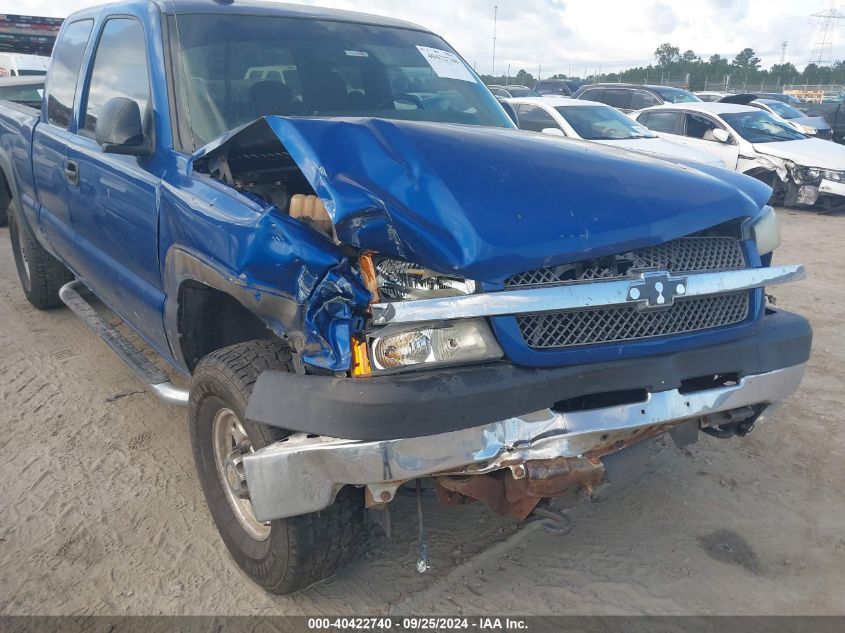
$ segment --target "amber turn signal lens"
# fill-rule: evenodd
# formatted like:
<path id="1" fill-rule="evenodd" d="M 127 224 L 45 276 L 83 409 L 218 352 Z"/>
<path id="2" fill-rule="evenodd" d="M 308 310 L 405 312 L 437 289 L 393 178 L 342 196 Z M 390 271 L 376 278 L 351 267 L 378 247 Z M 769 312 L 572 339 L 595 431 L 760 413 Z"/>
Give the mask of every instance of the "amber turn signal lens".
<path id="1" fill-rule="evenodd" d="M 352 376 L 367 376 L 372 374 L 367 345 L 365 341 L 354 338 L 352 340 Z"/>

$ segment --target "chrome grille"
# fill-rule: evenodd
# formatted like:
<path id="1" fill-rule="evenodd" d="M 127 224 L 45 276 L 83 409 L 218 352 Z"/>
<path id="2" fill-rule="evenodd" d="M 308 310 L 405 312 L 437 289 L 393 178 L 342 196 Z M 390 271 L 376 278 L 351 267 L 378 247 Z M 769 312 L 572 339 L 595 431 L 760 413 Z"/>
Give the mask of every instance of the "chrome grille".
<path id="1" fill-rule="evenodd" d="M 692 332 L 739 323 L 748 317 L 750 292 L 744 291 L 707 297 L 679 299 L 670 307 L 653 310 L 641 310 L 634 306 L 624 306 L 596 309 L 577 310 L 517 317 L 518 326 L 528 346 L 535 349 L 545 349 L 625 341 Z"/>
<path id="2" fill-rule="evenodd" d="M 676 299 L 674 304 L 666 308 L 643 310 L 632 305 L 593 309 L 574 310 L 516 317 L 519 329 L 527 345 L 537 350 L 628 341 L 693 332 L 740 323 L 749 316 L 750 292 L 740 292 L 715 296 Z M 507 288 L 548 286 L 566 283 L 630 278 L 634 271 L 655 269 L 672 273 L 682 273 L 742 269 L 747 265 L 740 241 L 732 237 L 696 235 L 677 239 L 655 246 L 630 251 L 602 258 L 524 272 L 512 276 L 504 282 Z"/>
<path id="3" fill-rule="evenodd" d="M 679 238 L 666 243 L 598 259 L 552 267 L 548 267 L 516 274 L 505 280 L 505 287 L 519 287 L 553 285 L 565 282 L 620 278 L 627 277 L 630 270 L 655 269 L 671 272 L 696 272 L 745 268 L 746 263 L 740 242 L 732 237 L 714 236 L 695 236 Z"/>

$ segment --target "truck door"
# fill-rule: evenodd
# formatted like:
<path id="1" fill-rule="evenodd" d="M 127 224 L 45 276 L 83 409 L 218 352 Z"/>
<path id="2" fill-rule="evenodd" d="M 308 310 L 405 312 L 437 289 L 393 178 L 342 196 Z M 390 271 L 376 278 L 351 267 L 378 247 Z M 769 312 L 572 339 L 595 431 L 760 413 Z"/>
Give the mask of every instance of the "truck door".
<path id="1" fill-rule="evenodd" d="M 94 138 L 97 118 L 105 103 L 115 97 L 127 97 L 137 101 L 147 131 L 151 133 L 153 122 L 152 101 L 145 35 L 141 24 L 136 18 L 120 16 L 108 19 L 103 24 L 79 107 L 78 131 L 68 143 L 66 168 L 72 176 L 69 181 L 70 224 L 76 241 L 74 248 L 79 258 L 78 272 L 100 298 L 159 349 L 166 349 L 161 313 L 164 297 L 162 290 L 158 257 L 158 191 L 160 176 L 156 171 L 154 159 L 103 153 Z"/>
<path id="2" fill-rule="evenodd" d="M 36 126 L 32 146 L 34 178 L 40 204 L 40 218 L 28 218 L 33 225 L 40 224 L 52 248 L 74 267 L 73 262 L 66 258 L 72 249 L 69 226 L 68 188 L 65 173 L 66 145 L 73 136 L 73 132 L 69 131 L 73 116 L 73 107 L 80 69 L 94 23 L 92 19 L 84 19 L 65 25 L 54 47 L 52 64 L 47 79 L 40 123 Z"/>

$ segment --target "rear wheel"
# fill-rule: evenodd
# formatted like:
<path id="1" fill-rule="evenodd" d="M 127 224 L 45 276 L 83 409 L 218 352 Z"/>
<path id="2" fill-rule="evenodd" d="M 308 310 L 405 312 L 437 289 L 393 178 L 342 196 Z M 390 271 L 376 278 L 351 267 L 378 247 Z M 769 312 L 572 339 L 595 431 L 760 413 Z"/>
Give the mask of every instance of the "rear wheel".
<path id="1" fill-rule="evenodd" d="M 22 288 L 29 302 L 35 307 L 42 310 L 58 307 L 62 304 L 59 295 L 59 289 L 66 283 L 74 279 L 73 274 L 68 269 L 41 246 L 20 216 L 20 212 L 15 199 L 10 202 L 8 210 L 9 233 L 15 262 Z"/>
<path id="2" fill-rule="evenodd" d="M 223 349 L 206 356 L 197 367 L 193 379 L 189 408 L 190 435 L 198 474 L 212 517 L 223 540 L 236 563 L 254 581 L 271 593 L 288 594 L 303 589 L 332 575 L 338 567 L 348 560 L 363 538 L 366 526 L 363 494 L 361 490 L 349 487 L 342 489 L 333 505 L 321 512 L 281 520 L 258 522 L 249 500 L 242 462 L 244 456 L 288 435 L 284 430 L 249 423 L 244 416 L 247 402 L 258 375 L 267 370 L 293 371 L 291 355 L 286 345 L 278 341 L 253 341 Z"/>

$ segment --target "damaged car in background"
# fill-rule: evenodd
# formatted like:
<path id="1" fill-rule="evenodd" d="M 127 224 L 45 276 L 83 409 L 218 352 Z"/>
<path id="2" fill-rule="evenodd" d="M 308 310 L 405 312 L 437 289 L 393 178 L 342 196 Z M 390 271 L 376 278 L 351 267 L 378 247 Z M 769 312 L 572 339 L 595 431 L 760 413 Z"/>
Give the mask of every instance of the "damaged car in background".
<path id="1" fill-rule="evenodd" d="M 23 292 L 37 309 L 68 305 L 166 403 L 185 406 L 198 479 L 223 542 L 244 574 L 271 593 L 291 593 L 328 577 L 353 555 L 367 532 L 368 508 L 389 527 L 390 507 L 400 486 L 433 488 L 447 505 L 481 501 L 503 516 L 553 518 L 552 527 L 564 532 L 566 517 L 547 503 L 570 490 L 594 491 L 646 440 L 669 432 L 680 445 L 696 441 L 701 432 L 720 438 L 743 436 L 799 387 L 813 338 L 807 320 L 768 304 L 775 286 L 802 278 L 803 266 L 771 262 L 781 239 L 768 185 L 717 167 L 671 162 L 591 143 L 520 131 L 471 68 L 436 34 L 405 22 L 340 11 L 266 3 L 138 0 L 79 11 L 66 19 L 56 43 L 41 109 L 0 103 L 0 200 L 9 212 L 9 233 Z M 427 568 L 424 547 L 417 568 Z"/>
<path id="2" fill-rule="evenodd" d="M 816 138 L 811 138 L 797 130 L 787 122 L 757 107 L 717 102 L 676 104 L 646 109 L 635 114 L 637 121 L 665 138 L 682 143 L 697 149 L 706 149 L 721 156 L 727 167 L 761 180 L 773 188 L 772 202 L 789 207 L 819 205 L 826 209 L 835 209 L 845 204 L 845 147 Z"/>

